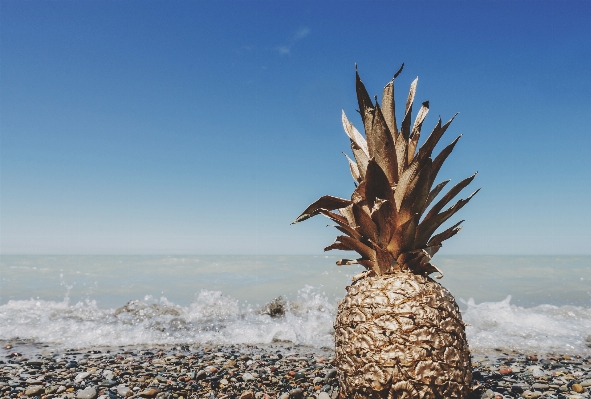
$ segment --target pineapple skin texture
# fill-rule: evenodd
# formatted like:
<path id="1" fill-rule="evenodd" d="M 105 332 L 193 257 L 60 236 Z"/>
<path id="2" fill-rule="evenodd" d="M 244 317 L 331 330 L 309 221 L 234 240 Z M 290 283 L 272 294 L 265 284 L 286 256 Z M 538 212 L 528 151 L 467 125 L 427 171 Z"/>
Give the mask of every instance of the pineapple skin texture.
<path id="1" fill-rule="evenodd" d="M 445 399 L 450 398 L 465 399 L 469 395 L 472 375 L 470 354 L 460 311 L 453 297 L 449 291 L 429 277 L 406 272 L 400 272 L 395 274 L 362 278 L 348 288 L 348 293 L 339 305 L 335 327 L 335 362 L 337 367 L 341 398 L 354 399 L 368 398 L 409 399 Z"/>

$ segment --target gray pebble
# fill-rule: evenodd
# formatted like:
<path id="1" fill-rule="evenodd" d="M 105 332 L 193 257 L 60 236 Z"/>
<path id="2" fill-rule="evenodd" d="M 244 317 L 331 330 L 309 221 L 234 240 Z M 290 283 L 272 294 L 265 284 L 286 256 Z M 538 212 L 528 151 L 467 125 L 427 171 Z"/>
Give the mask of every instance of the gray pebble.
<path id="1" fill-rule="evenodd" d="M 88 387 L 84 389 L 77 392 L 76 398 L 79 399 L 95 399 L 97 396 L 97 392 L 95 388 L 91 387 Z"/>
<path id="2" fill-rule="evenodd" d="M 39 396 L 42 394 L 44 394 L 45 388 L 41 385 L 35 385 L 30 387 L 25 390 L 25 396 L 29 396 L 30 397 L 35 396 Z"/>

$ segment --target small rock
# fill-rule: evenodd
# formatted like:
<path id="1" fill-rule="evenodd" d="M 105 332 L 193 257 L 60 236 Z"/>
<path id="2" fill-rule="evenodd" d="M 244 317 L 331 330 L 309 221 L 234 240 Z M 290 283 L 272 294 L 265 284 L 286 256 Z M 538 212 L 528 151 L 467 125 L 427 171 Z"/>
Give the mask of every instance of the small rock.
<path id="1" fill-rule="evenodd" d="M 509 375 L 513 373 L 512 369 L 508 367 L 504 366 L 503 366 L 498 370 L 499 374 L 504 375 Z"/>
<path id="2" fill-rule="evenodd" d="M 206 378 L 206 372 L 203 370 L 201 370 L 196 374 L 195 379 L 197 381 L 199 381 Z"/>
<path id="3" fill-rule="evenodd" d="M 138 393 L 138 396 L 146 398 L 152 398 L 156 396 L 160 391 L 159 389 L 153 388 L 149 388 L 151 389 L 147 389 Z"/>
<path id="4" fill-rule="evenodd" d="M 252 391 L 248 390 L 243 392 L 242 393 L 239 398 L 242 399 L 254 399 L 254 395 Z"/>
<path id="5" fill-rule="evenodd" d="M 294 375 L 294 379 L 297 381 L 301 380 L 305 380 L 306 378 L 305 374 L 300 372 L 296 372 Z"/>
<path id="6" fill-rule="evenodd" d="M 118 395 L 124 397 L 128 396 L 127 394 L 131 392 L 131 389 L 128 387 L 124 385 L 120 384 L 121 385 L 118 385 L 116 389 Z"/>
<path id="7" fill-rule="evenodd" d="M 541 397 L 541 392 L 534 392 L 527 390 L 523 392 L 522 396 L 526 399 L 534 399 L 539 397 L 540 395 Z"/>
<path id="8" fill-rule="evenodd" d="M 577 393 L 583 393 L 584 391 L 584 389 L 582 385 L 580 384 L 574 384 L 571 386 L 571 390 Z"/>
<path id="9" fill-rule="evenodd" d="M 58 387 L 54 385 L 50 385 L 45 387 L 45 394 L 47 395 L 56 393 L 58 389 Z"/>
<path id="10" fill-rule="evenodd" d="M 90 373 L 88 372 L 82 372 L 77 374 L 74 380 L 75 383 L 79 383 L 83 381 L 84 379 L 90 375 Z"/>
<path id="11" fill-rule="evenodd" d="M 34 396 L 40 396 L 45 390 L 43 386 L 39 385 L 35 385 L 26 389 L 24 394 L 27 396 L 31 397 Z"/>
<path id="12" fill-rule="evenodd" d="M 534 383 L 532 386 L 533 389 L 538 390 L 546 390 L 550 387 L 549 386 L 548 384 L 538 383 Z"/>
<path id="13" fill-rule="evenodd" d="M 43 362 L 41 361 L 28 361 L 26 364 L 31 367 L 41 367 L 43 364 Z"/>
<path id="14" fill-rule="evenodd" d="M 110 370 L 104 370 L 102 374 L 105 379 L 108 380 L 113 380 L 115 376 L 114 372 Z"/>
<path id="15" fill-rule="evenodd" d="M 336 378 L 337 374 L 337 370 L 335 369 L 330 369 L 326 371 L 325 381 L 327 381 L 333 378 Z"/>
<path id="16" fill-rule="evenodd" d="M 255 379 L 255 378 L 252 374 L 248 373 L 244 373 L 242 376 L 243 381 L 251 381 Z"/>
<path id="17" fill-rule="evenodd" d="M 105 380 L 100 383 L 100 386 L 105 387 L 109 387 L 109 388 L 117 385 L 118 383 L 117 381 L 113 380 Z"/>
<path id="18" fill-rule="evenodd" d="M 318 395 L 317 399 L 330 399 L 330 397 L 328 393 L 326 392 L 320 392 Z"/>
<path id="19" fill-rule="evenodd" d="M 298 388 L 296 388 L 289 392 L 289 399 L 303 399 L 303 393 L 302 389 Z"/>
<path id="20" fill-rule="evenodd" d="M 589 379 L 581 381 L 580 385 L 583 387 L 591 387 L 591 379 Z"/>
<path id="21" fill-rule="evenodd" d="M 88 387 L 84 389 L 77 392 L 76 398 L 79 399 L 95 399 L 97 396 L 97 392 L 95 388 L 91 387 Z"/>

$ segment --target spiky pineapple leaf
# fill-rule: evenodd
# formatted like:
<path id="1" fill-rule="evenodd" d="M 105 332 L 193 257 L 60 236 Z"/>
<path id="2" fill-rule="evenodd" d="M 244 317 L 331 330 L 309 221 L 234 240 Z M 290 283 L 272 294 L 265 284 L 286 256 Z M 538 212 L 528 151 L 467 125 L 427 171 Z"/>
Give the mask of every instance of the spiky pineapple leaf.
<path id="1" fill-rule="evenodd" d="M 421 147 L 416 157 L 420 159 L 425 159 L 432 156 L 432 152 L 442 136 L 458 114 L 457 112 L 445 125 L 441 126 L 441 120 L 439 117 L 438 123 L 433 130 L 425 142 Z"/>
<path id="2" fill-rule="evenodd" d="M 345 207 L 352 203 L 350 200 L 349 200 L 327 195 L 320 198 L 309 206 L 296 220 L 292 224 L 300 222 L 318 214 L 320 209 L 332 210 Z"/>
<path id="3" fill-rule="evenodd" d="M 420 212 L 418 212 L 422 214 L 425 211 L 441 191 L 451 180 L 447 180 L 440 183 L 434 188 L 430 191 L 426 201 L 425 202 Z M 431 182 L 429 184 L 431 187 L 432 183 L 432 176 L 430 176 L 430 178 Z M 432 168 L 431 175 L 433 172 L 433 165 Z"/>
<path id="4" fill-rule="evenodd" d="M 396 225 L 397 213 L 394 205 L 391 201 L 384 200 L 380 201 L 377 201 L 372 212 L 371 217 L 377 227 L 378 233 L 377 243 L 379 247 L 386 248 L 392 237 Z"/>
<path id="5" fill-rule="evenodd" d="M 369 206 L 372 207 L 376 200 L 376 198 L 392 201 L 394 200 L 393 193 L 390 183 L 386 175 L 378 163 L 373 158 L 369 160 L 365 181 L 366 182 L 365 189 L 365 198 Z"/>
<path id="6" fill-rule="evenodd" d="M 357 162 L 358 169 L 361 179 L 365 179 L 365 175 L 369 159 L 367 155 L 364 150 L 359 147 L 353 140 L 350 140 L 351 149 Z"/>
<path id="7" fill-rule="evenodd" d="M 356 90 L 358 102 L 359 110 L 364 125 L 366 136 L 367 137 L 372 128 L 373 116 L 375 108 L 373 103 L 356 69 Z"/>
<path id="8" fill-rule="evenodd" d="M 351 197 L 351 201 L 354 203 L 359 204 L 364 203 L 366 199 L 365 189 L 366 185 L 366 181 L 364 180 L 359 183 L 359 184 L 353 192 Z"/>
<path id="9" fill-rule="evenodd" d="M 361 177 L 357 163 L 356 163 L 345 153 L 342 154 L 347 158 L 350 167 L 350 171 L 353 178 L 356 182 L 360 182 L 361 181 Z"/>
<path id="10" fill-rule="evenodd" d="M 423 165 L 419 161 L 419 159 L 415 159 L 409 166 L 402 174 L 399 179 L 398 184 L 394 192 L 394 197 L 396 206 L 398 211 L 400 211 L 402 204 L 404 199 L 412 189 L 414 180 L 420 169 Z"/>
<path id="11" fill-rule="evenodd" d="M 362 236 L 365 237 L 373 242 L 377 242 L 378 233 L 376 225 L 370 216 L 357 204 L 353 203 L 352 205 L 352 209 L 357 229 Z"/>
<path id="12" fill-rule="evenodd" d="M 371 248 L 360 241 L 351 237 L 345 236 L 338 236 L 337 239 L 339 241 L 348 248 L 357 252 L 364 258 L 372 260 L 375 260 L 375 251 Z"/>
<path id="13" fill-rule="evenodd" d="M 409 141 L 411 131 L 410 130 L 411 117 L 412 111 L 412 107 L 416 93 L 416 89 L 418 81 L 418 76 L 411 84 L 406 104 L 405 115 L 402 122 L 401 127 L 401 132 L 405 140 Z"/>
<path id="14" fill-rule="evenodd" d="M 396 154 L 392 137 L 380 108 L 377 103 L 373 112 L 373 117 L 370 130 L 366 131 L 368 148 L 370 157 L 375 159 L 382 169 L 392 186 L 397 180 L 398 168 L 396 160 Z"/>
<path id="15" fill-rule="evenodd" d="M 348 119 L 346 115 L 344 110 L 342 110 L 342 121 L 343 127 L 348 137 L 356 143 L 365 153 L 369 158 L 369 152 L 366 140 L 350 121 Z"/>
<path id="16" fill-rule="evenodd" d="M 423 102 L 420 110 L 416 117 L 409 141 L 407 153 L 408 159 L 408 164 L 411 163 L 415 155 L 416 150 L 420 136 L 422 125 L 428 113 L 429 109 L 429 101 Z"/>
<path id="17" fill-rule="evenodd" d="M 425 221 L 431 218 L 437 214 L 457 195 L 461 192 L 461 190 L 471 183 L 476 176 L 478 172 L 469 177 L 461 181 L 457 184 L 447 193 L 432 207 L 425 217 Z"/>
<path id="18" fill-rule="evenodd" d="M 462 220 L 459 222 L 442 232 L 433 236 L 428 242 L 427 244 L 428 246 L 441 245 L 442 242 L 450 238 L 459 232 L 462 228 L 463 227 L 458 227 L 460 224 L 464 222 L 464 220 Z"/>
<path id="19" fill-rule="evenodd" d="M 340 226 L 333 226 L 337 229 L 347 235 L 358 240 L 363 241 L 364 241 L 364 239 L 359 232 L 358 232 L 354 229 L 348 226 L 338 225 Z"/>
<path id="20" fill-rule="evenodd" d="M 432 185 L 442 165 L 452 151 L 459 140 L 463 135 L 459 135 L 454 141 L 443 149 L 435 158 L 433 162 L 431 177 L 431 185 Z"/>
<path id="21" fill-rule="evenodd" d="M 355 219 L 352 208 L 353 208 L 353 203 L 351 203 L 351 204 L 345 207 L 341 208 L 338 209 L 338 211 L 347 221 L 348 225 L 354 228 L 357 227 L 356 224 Z"/>
<path id="22" fill-rule="evenodd" d="M 408 142 L 400 132 L 397 137 L 395 143 L 395 148 L 397 160 L 398 168 L 398 179 L 397 183 L 399 183 L 400 178 L 406 169 L 408 165 Z"/>
<path id="23" fill-rule="evenodd" d="M 401 224 L 397 224 L 390 240 L 387 247 L 388 251 L 394 254 L 398 254 L 404 251 L 407 244 L 410 240 L 410 235 L 413 234 L 413 240 L 416 233 L 417 223 L 418 221 L 416 217 L 414 217 Z"/>
<path id="24" fill-rule="evenodd" d="M 343 244 L 343 243 L 335 241 L 334 243 L 324 248 L 325 253 L 326 252 L 332 250 L 339 250 L 352 251 L 352 249 L 351 249 Z"/>
<path id="25" fill-rule="evenodd" d="M 455 203 L 454 205 L 442 212 L 429 218 L 425 218 L 419 225 L 417 234 L 416 239 L 417 243 L 427 242 L 431 236 L 436 230 L 439 226 L 449 219 L 454 214 L 461 209 L 464 205 L 470 201 L 470 199 L 481 189 L 478 189 L 468 197 L 466 199 L 462 199 Z"/>
<path id="26" fill-rule="evenodd" d="M 394 79 L 392 79 L 384 88 L 382 96 L 382 111 L 387 125 L 394 141 L 398 133 L 396 122 L 395 110 L 394 87 Z"/>

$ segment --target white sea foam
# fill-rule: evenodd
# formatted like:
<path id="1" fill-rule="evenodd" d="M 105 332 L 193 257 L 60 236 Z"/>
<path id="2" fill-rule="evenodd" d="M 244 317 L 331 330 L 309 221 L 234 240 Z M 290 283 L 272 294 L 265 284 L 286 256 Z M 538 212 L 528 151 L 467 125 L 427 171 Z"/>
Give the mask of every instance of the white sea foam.
<path id="1" fill-rule="evenodd" d="M 38 300 L 13 300 L 0 306 L 0 340 L 26 339 L 66 348 L 125 345 L 214 343 L 225 344 L 264 344 L 279 340 L 317 347 L 333 347 L 332 324 L 336 314 L 336 305 L 320 289 L 308 286 L 298 291 L 297 297 L 286 305 L 287 311 L 283 317 L 272 318 L 248 302 L 241 302 L 218 291 L 202 290 L 189 306 L 181 306 L 162 298 L 157 300 L 149 296 L 141 300 L 134 300 L 119 308 L 102 309 L 93 300 L 71 303 L 67 297 L 61 302 Z M 472 351 L 487 352 L 495 349 L 542 353 L 591 353 L 591 307 L 541 305 L 527 308 L 512 305 L 509 297 L 503 301 L 475 303 L 472 299 L 464 303 L 463 319 L 469 325 L 466 330 Z"/>
<path id="2" fill-rule="evenodd" d="M 143 300 L 135 300 L 118 309 L 99 309 L 94 301 L 88 301 L 70 304 L 68 298 L 61 302 L 38 300 L 13 300 L 0 307 L 0 339 L 5 340 L 20 338 L 70 348 L 96 346 L 109 346 L 147 344 L 203 343 L 244 344 L 270 343 L 279 340 L 318 347 L 332 346 L 332 322 L 336 309 L 322 292 L 308 286 L 299 291 L 296 299 L 286 305 L 287 311 L 283 317 L 273 319 L 247 303 L 242 303 L 217 291 L 201 291 L 194 302 L 186 307 L 176 305 L 163 298 L 157 300 L 147 297 Z"/>
<path id="3" fill-rule="evenodd" d="M 563 306 L 541 305 L 527 308 L 511 305 L 511 295 L 504 300 L 499 302 L 487 302 L 476 304 L 472 298 L 464 304 L 468 307 L 463 313 L 463 320 L 469 325 L 466 330 L 470 346 L 474 349 L 484 351 L 495 349 L 509 350 L 523 352 L 552 353 L 591 353 L 591 308 L 578 306 Z"/>

